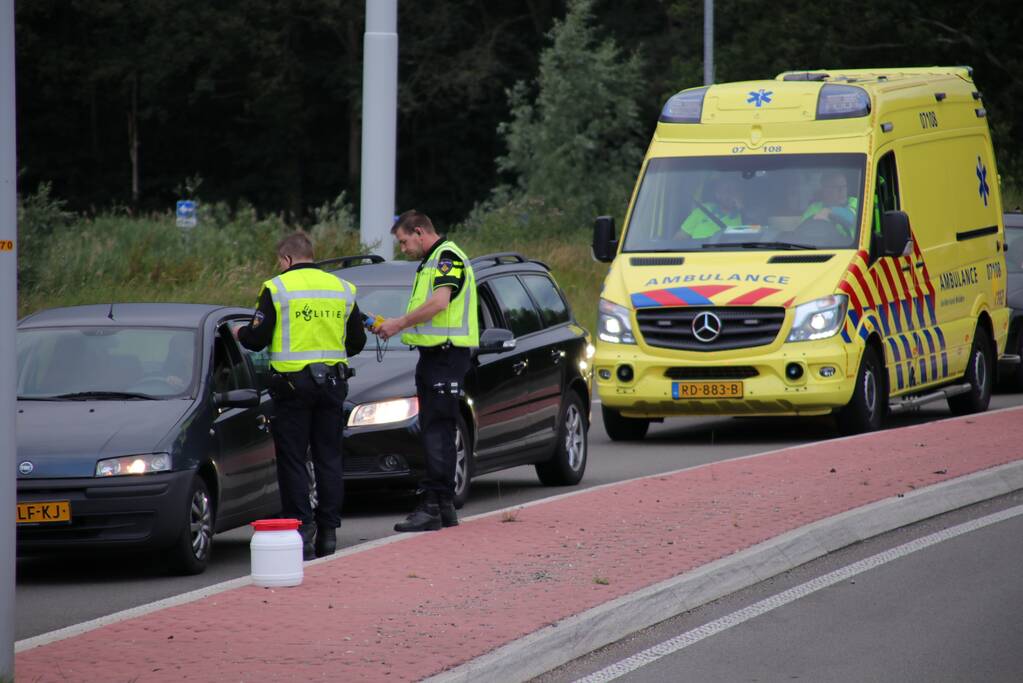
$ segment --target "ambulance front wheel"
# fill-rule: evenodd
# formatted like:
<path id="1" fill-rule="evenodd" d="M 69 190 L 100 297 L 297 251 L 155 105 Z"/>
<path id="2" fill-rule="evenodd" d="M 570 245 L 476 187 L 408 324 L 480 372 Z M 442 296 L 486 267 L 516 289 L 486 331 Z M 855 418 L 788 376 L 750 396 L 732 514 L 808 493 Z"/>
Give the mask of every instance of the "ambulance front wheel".
<path id="1" fill-rule="evenodd" d="M 869 345 L 864 351 L 857 376 L 855 388 L 850 402 L 836 413 L 836 420 L 839 430 L 844 434 L 856 434 L 880 429 L 888 397 L 883 367 L 874 348 Z"/>
<path id="2" fill-rule="evenodd" d="M 971 414 L 987 410 L 991 398 L 994 362 L 994 357 L 989 335 L 984 327 L 978 326 L 976 331 L 964 380 L 970 384 L 970 390 L 966 393 L 948 398 L 948 404 L 951 412 L 957 415 Z"/>
<path id="3" fill-rule="evenodd" d="M 650 423 L 650 419 L 625 417 L 617 410 L 601 405 L 605 430 L 610 438 L 615 441 L 625 441 L 642 440 L 648 431 Z"/>

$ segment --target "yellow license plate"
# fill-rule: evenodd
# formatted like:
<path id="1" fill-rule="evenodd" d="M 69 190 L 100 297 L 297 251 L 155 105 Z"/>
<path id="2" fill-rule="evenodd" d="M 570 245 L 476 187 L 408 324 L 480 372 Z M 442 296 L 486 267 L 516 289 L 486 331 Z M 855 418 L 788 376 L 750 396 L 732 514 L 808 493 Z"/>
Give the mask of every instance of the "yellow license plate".
<path id="1" fill-rule="evenodd" d="M 52 501 L 48 502 L 17 503 L 17 524 L 23 524 L 66 522 L 71 522 L 71 511 L 69 501 Z"/>
<path id="2" fill-rule="evenodd" d="M 743 383 L 739 381 L 724 381 L 718 382 L 702 381 L 700 382 L 672 382 L 672 395 L 674 399 L 707 399 L 730 398 L 743 398 Z"/>

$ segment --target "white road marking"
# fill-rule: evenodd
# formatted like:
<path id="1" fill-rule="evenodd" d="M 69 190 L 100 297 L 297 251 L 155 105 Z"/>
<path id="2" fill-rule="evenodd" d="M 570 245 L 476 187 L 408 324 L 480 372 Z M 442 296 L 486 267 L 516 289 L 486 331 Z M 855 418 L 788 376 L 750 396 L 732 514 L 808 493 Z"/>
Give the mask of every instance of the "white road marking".
<path id="1" fill-rule="evenodd" d="M 575 681 L 575 683 L 606 683 L 696 643 L 796 600 L 907 555 L 959 536 L 1023 514 L 1023 506 L 1017 506 L 914 540 L 839 569 L 763 600 L 656 645 Z"/>

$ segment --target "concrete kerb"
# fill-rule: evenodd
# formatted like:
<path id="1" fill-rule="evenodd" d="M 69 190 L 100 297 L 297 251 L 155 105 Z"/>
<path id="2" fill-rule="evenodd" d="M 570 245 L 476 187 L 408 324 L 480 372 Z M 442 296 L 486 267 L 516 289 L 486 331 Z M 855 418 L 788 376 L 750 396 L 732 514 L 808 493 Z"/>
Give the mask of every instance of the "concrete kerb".
<path id="1" fill-rule="evenodd" d="M 694 570 L 599 606 L 549 626 L 459 666 L 426 679 L 425 683 L 457 683 L 481 680 L 525 681 L 642 629 L 683 613 L 859 541 L 950 511 L 1023 489 L 1023 464 L 1022 460 L 902 494 L 807 525 Z"/>

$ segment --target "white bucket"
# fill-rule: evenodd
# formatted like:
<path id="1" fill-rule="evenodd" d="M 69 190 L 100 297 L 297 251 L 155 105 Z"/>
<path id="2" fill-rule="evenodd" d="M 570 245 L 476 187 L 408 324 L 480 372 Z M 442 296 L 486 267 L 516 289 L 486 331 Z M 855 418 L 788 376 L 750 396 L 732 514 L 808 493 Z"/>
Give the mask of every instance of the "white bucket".
<path id="1" fill-rule="evenodd" d="M 298 530 L 300 522 L 294 519 L 269 519 L 252 522 L 255 531 L 250 542 L 251 560 L 251 578 L 257 586 L 271 587 L 300 585 L 303 578 L 303 542 Z"/>

